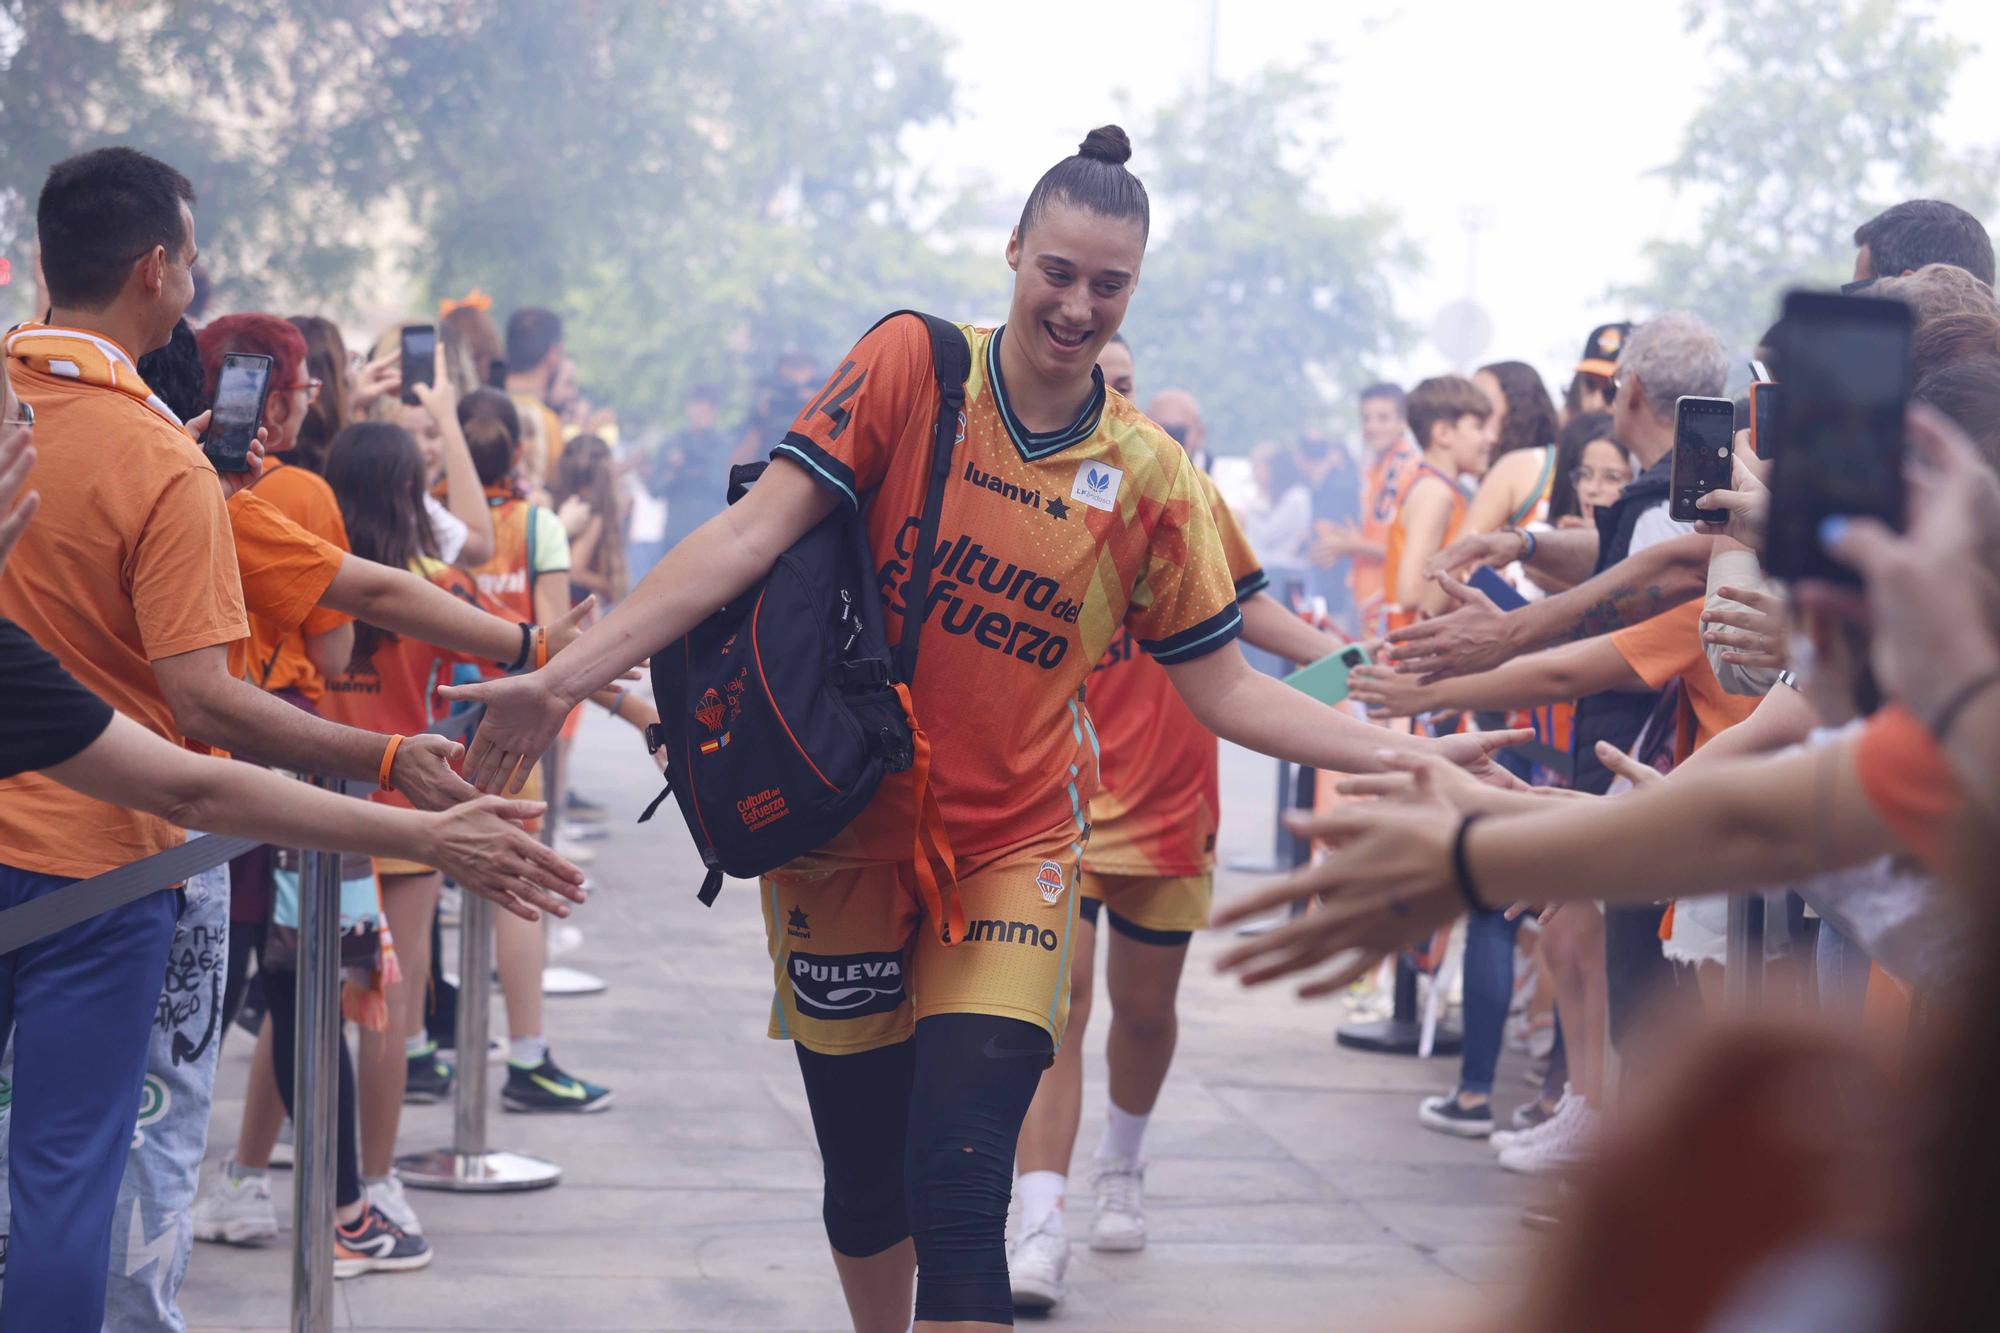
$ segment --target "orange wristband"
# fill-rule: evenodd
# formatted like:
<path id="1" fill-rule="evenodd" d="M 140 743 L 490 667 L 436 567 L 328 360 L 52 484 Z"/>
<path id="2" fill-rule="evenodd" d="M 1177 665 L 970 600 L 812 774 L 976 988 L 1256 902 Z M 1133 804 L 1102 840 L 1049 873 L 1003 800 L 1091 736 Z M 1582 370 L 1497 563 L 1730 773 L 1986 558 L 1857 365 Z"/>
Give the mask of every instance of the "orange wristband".
<path id="1" fill-rule="evenodd" d="M 382 790 L 392 790 L 391 774 L 395 757 L 405 737 L 399 734 L 390 736 L 381 761 L 378 776 L 379 785 Z"/>
<path id="2" fill-rule="evenodd" d="M 535 661 L 535 668 L 539 670 L 546 666 L 548 658 L 546 629 L 538 626 L 535 631 L 534 653 Z"/>

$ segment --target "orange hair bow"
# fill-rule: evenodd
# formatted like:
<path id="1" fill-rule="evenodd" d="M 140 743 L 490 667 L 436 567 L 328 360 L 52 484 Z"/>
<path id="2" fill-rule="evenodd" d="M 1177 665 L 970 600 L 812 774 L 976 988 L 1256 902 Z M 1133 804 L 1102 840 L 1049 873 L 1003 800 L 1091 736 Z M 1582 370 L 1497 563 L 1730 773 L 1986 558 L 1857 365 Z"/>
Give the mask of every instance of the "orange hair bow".
<path id="1" fill-rule="evenodd" d="M 492 298 L 476 286 L 462 299 L 445 299 L 440 301 L 438 317 L 442 318 L 461 308 L 469 308 L 482 312 L 490 310 L 493 303 Z"/>

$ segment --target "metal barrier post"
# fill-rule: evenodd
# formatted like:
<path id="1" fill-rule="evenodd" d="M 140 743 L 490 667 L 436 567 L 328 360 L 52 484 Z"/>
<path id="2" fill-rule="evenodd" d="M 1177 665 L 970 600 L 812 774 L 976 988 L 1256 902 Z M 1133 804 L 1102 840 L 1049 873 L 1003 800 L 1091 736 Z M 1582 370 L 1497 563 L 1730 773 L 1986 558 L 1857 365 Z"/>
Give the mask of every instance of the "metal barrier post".
<path id="1" fill-rule="evenodd" d="M 293 1204 L 294 1234 L 291 1326 L 295 1333 L 325 1333 L 332 1328 L 336 1137 L 338 1133 L 338 1044 L 341 1040 L 340 991 L 340 855 L 308 850 L 303 854 L 300 878 L 297 1032 L 293 1077 L 296 1139 Z M 316 779 L 314 784 L 341 793 L 345 784 L 339 779 Z"/>
<path id="2" fill-rule="evenodd" d="M 561 1167 L 544 1159 L 488 1148 L 486 1139 L 490 982 L 493 965 L 493 903 L 469 890 L 461 890 L 460 959 L 456 1023 L 457 1064 L 454 1091 L 454 1129 L 452 1146 L 397 1158 L 396 1171 L 407 1186 L 456 1192 L 505 1192 L 551 1187 L 561 1178 Z"/>
<path id="3" fill-rule="evenodd" d="M 550 934 L 556 927 L 557 919 L 544 917 L 544 962 L 542 988 L 545 995 L 571 996 L 602 993 L 608 989 L 608 982 L 595 974 L 571 967 L 554 965 L 549 957 Z M 543 793 L 547 806 L 541 825 L 541 841 L 553 850 L 561 828 L 566 786 L 566 775 L 561 759 L 561 746 L 558 740 L 542 758 Z"/>

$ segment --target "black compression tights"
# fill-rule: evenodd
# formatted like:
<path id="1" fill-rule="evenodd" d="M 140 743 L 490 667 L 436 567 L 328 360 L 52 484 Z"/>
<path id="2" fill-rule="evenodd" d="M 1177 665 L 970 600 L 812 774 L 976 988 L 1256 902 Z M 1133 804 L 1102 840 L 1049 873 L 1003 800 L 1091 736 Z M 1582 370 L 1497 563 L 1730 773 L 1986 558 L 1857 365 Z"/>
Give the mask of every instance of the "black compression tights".
<path id="1" fill-rule="evenodd" d="M 1030 1023 L 988 1015 L 946 1014 L 920 1020 L 910 1041 L 855 1055 L 829 1056 L 796 1047 L 826 1172 L 823 1217 L 834 1250 L 863 1259 L 913 1236 L 917 1258 L 916 1319 L 1013 1324 L 1004 1235 L 1018 1132 L 1053 1048 L 1049 1033 Z"/>
<path id="2" fill-rule="evenodd" d="M 271 1022 L 273 1065 L 280 1096 L 288 1116 L 294 1114 L 294 1073 L 297 1033 L 296 973 L 262 970 L 258 973 Z M 343 1032 L 337 1040 L 337 1071 L 322 1071 L 321 1077 L 333 1072 L 337 1079 L 337 1106 L 335 1204 L 343 1208 L 360 1200 L 363 1192 L 358 1160 L 355 1074 Z"/>

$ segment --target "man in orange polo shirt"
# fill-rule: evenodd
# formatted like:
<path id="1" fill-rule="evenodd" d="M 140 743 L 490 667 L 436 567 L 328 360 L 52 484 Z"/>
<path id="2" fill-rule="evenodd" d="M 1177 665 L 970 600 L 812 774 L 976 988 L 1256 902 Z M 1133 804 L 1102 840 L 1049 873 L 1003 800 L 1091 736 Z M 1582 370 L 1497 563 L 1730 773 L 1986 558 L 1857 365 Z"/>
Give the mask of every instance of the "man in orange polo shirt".
<path id="1" fill-rule="evenodd" d="M 165 344 L 192 295 L 196 250 L 190 182 L 167 165 L 128 148 L 106 148 L 57 164 L 38 199 L 38 231 L 51 305 L 47 323 L 20 326 L 6 338 L 7 373 L 37 416 L 40 452 L 29 482 L 41 495 L 41 511 L 0 576 L 0 609 L 114 708 L 169 740 L 232 743 L 283 765 L 359 778 L 382 774 L 430 809 L 473 795 L 447 766 L 457 746 L 417 737 L 391 754 L 381 737 L 317 722 L 228 675 L 228 647 L 248 634 L 228 519 L 214 469 L 136 372 L 135 357 Z M 16 1028 L 8 1288 L 0 1328 L 95 1329 L 101 1325 L 114 1202 L 136 1114 L 151 1022 L 177 910 L 177 895 L 157 893 L 54 934 L 8 956 L 0 966 L 0 1024 Z M 49 896 L 71 882 L 179 845 L 185 835 L 170 822 L 85 798 L 35 774 L 0 782 L 0 909 Z"/>

